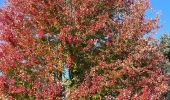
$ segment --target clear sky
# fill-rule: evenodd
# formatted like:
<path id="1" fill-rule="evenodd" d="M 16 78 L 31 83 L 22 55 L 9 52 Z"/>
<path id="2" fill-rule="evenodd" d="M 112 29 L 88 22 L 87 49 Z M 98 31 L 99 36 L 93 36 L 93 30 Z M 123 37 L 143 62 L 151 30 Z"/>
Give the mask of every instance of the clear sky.
<path id="1" fill-rule="evenodd" d="M 0 5 L 3 5 L 4 1 L 5 0 L 0 0 Z"/>
<path id="2" fill-rule="evenodd" d="M 150 0 L 151 2 L 151 6 L 155 11 L 156 12 L 160 12 L 160 19 L 159 24 L 163 26 L 163 27 L 158 30 L 156 35 L 154 36 L 157 38 L 161 37 L 160 36 L 160 35 L 165 33 L 170 35 L 170 0 Z M 146 14 L 150 17 L 153 17 L 154 14 L 152 13 L 153 14 L 149 13 L 148 13 Z"/>
<path id="3" fill-rule="evenodd" d="M 150 0 L 151 2 L 151 6 L 155 11 L 154 13 L 150 13 L 149 11 L 145 14 L 149 17 L 153 17 L 155 14 L 155 12 L 160 12 L 161 15 L 160 18 L 159 24 L 163 26 L 163 27 L 158 30 L 156 35 L 153 37 L 159 38 L 161 34 L 167 33 L 165 34 L 170 34 L 170 0 Z M 6 0 L 0 0 L 0 6 L 2 6 L 4 1 Z"/>

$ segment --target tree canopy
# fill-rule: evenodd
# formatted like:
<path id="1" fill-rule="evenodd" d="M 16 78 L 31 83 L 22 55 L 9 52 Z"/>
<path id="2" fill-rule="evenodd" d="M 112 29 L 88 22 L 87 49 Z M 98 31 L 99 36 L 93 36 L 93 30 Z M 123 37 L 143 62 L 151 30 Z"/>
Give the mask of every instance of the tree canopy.
<path id="1" fill-rule="evenodd" d="M 160 18 L 149 19 L 145 16 L 145 12 L 149 7 L 149 1 L 145 0 L 8 0 L 6 6 L 2 8 L 0 15 L 0 40 L 4 42 L 0 44 L 0 69 L 2 73 L 0 77 L 0 94 L 4 96 L 4 98 L 20 100 L 60 100 L 64 99 L 71 100 L 140 100 L 161 100 L 161 94 L 165 92 L 168 88 L 167 83 L 167 76 L 162 73 L 162 68 L 160 67 L 165 61 L 164 57 L 157 45 L 151 44 L 153 38 L 149 37 L 145 38 L 146 35 L 150 35 L 152 31 L 159 28 L 157 23 Z"/>

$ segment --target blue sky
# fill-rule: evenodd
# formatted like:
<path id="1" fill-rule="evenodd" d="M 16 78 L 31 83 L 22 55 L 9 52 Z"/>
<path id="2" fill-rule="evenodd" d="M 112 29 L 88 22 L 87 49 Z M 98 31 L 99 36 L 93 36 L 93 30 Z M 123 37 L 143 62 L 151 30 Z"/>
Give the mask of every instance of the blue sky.
<path id="1" fill-rule="evenodd" d="M 170 35 L 170 0 L 150 0 L 151 2 L 151 7 L 156 11 L 153 13 L 148 13 L 149 12 L 145 13 L 149 16 L 147 17 L 152 17 L 156 14 L 153 14 L 156 12 L 160 12 L 160 19 L 159 24 L 163 26 L 163 27 L 158 30 L 156 35 L 153 37 L 159 38 L 161 34 L 164 34 L 165 33 Z"/>
<path id="2" fill-rule="evenodd" d="M 158 38 L 162 35 L 161 34 L 167 33 L 165 34 L 170 34 L 170 0 L 150 0 L 151 2 L 151 6 L 155 11 L 152 13 L 151 14 L 149 10 L 146 14 L 147 16 L 152 18 L 155 14 L 156 12 L 160 12 L 161 15 L 160 18 L 159 24 L 163 26 L 163 27 L 158 30 L 156 35 L 153 36 L 157 38 Z M 0 6 L 2 6 L 4 1 L 6 0 L 0 0 Z"/>
<path id="3" fill-rule="evenodd" d="M 1 6 L 4 2 L 4 0 L 0 0 L 0 4 Z"/>

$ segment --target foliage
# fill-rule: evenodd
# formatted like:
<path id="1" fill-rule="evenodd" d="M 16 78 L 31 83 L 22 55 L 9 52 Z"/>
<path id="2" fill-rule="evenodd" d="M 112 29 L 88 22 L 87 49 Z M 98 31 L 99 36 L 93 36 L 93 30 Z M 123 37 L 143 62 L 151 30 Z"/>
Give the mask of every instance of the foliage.
<path id="1" fill-rule="evenodd" d="M 167 58 L 167 60 L 168 58 L 170 62 L 170 36 L 167 34 L 165 34 L 161 36 L 160 45 L 164 47 L 163 49 L 162 47 L 162 51 Z"/>
<path id="2" fill-rule="evenodd" d="M 149 43 L 153 40 L 150 37 L 146 38 L 143 37 L 158 28 L 157 22 L 160 18 L 149 19 L 145 18 L 145 12 L 149 6 L 149 2 L 146 0 L 8 0 L 9 2 L 1 11 L 0 15 L 1 29 L 0 39 L 5 42 L 1 45 L 0 60 L 0 69 L 3 73 L 0 77 L 0 93 L 10 99 L 39 100 L 59 100 L 65 98 L 69 100 L 95 100 L 102 99 L 111 100 L 115 98 L 117 100 L 155 100 L 160 99 L 161 94 L 167 90 L 167 77 L 163 74 L 160 66 L 164 61 L 165 58 L 156 45 L 152 45 Z M 64 77 L 66 73 L 64 69 L 68 69 L 68 77 Z"/>
<path id="3" fill-rule="evenodd" d="M 170 67 L 169 69 L 170 63 L 169 64 L 170 58 L 170 36 L 167 34 L 165 34 L 161 36 L 160 40 L 159 47 L 162 47 L 160 49 L 162 53 L 163 51 L 163 53 L 167 59 L 167 61 L 164 65 L 165 70 L 166 68 L 165 72 L 169 75 L 170 75 Z"/>
<path id="4" fill-rule="evenodd" d="M 169 78 L 170 76 L 170 67 L 169 69 L 170 63 L 170 36 L 167 34 L 163 34 L 160 39 L 160 42 L 159 47 L 162 47 L 160 49 L 162 53 L 163 51 L 163 53 L 167 59 L 166 63 L 162 65 L 164 66 L 162 66 L 164 69 L 164 74 L 165 72 L 168 76 Z M 170 98 L 170 91 L 166 91 L 168 92 L 164 93 L 164 96 L 165 100 L 169 100 Z M 169 79 L 168 84 L 170 87 L 170 81 Z"/>

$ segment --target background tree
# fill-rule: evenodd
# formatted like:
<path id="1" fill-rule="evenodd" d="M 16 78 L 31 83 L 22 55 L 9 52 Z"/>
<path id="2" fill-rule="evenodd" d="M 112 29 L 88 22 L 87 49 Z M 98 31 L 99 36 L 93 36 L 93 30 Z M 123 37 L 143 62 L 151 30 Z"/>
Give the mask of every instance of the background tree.
<path id="1" fill-rule="evenodd" d="M 165 68 L 164 73 L 165 73 L 169 76 L 167 77 L 170 77 L 170 70 L 169 65 L 170 67 L 170 61 L 169 63 L 170 59 L 170 36 L 167 34 L 163 34 L 160 39 L 160 44 L 159 44 L 161 48 L 161 50 L 167 59 L 167 64 L 166 62 L 163 66 L 164 70 Z M 169 91 L 164 94 L 165 100 L 169 100 L 170 98 L 170 91 Z M 168 83 L 169 85 L 170 87 L 170 79 Z"/>
<path id="2" fill-rule="evenodd" d="M 145 35 L 158 28 L 157 21 L 160 19 L 157 17 L 151 20 L 145 17 L 145 12 L 149 6 L 149 2 L 145 0 L 65 0 L 8 0 L 9 3 L 3 8 L 2 8 L 0 20 L 1 24 L 1 32 L 0 39 L 5 42 L 1 46 L 0 69 L 2 73 L 0 77 L 0 93 L 10 99 L 26 99 L 31 100 L 38 99 L 42 100 L 44 99 L 57 100 L 65 98 L 69 100 L 90 99 L 94 100 L 103 99 L 131 100 L 160 99 L 161 94 L 167 90 L 167 77 L 162 72 L 160 65 L 165 61 L 163 55 L 157 46 L 151 44 L 152 40 L 150 37 L 144 38 Z M 65 71 L 67 68 L 68 72 Z"/>
<path id="3" fill-rule="evenodd" d="M 169 64 L 170 58 L 170 36 L 167 34 L 163 34 L 160 39 L 160 44 L 159 44 L 161 48 L 161 50 L 167 59 L 168 60 L 166 64 L 164 66 L 166 70 L 165 70 L 168 75 L 170 75 L 169 71 L 170 73 L 170 67 L 169 69 L 170 63 Z"/>
<path id="4" fill-rule="evenodd" d="M 160 44 L 163 45 L 164 49 L 163 47 L 162 52 L 164 52 L 164 54 L 167 58 L 168 59 L 170 60 L 170 36 L 167 34 L 165 34 L 161 36 Z"/>

